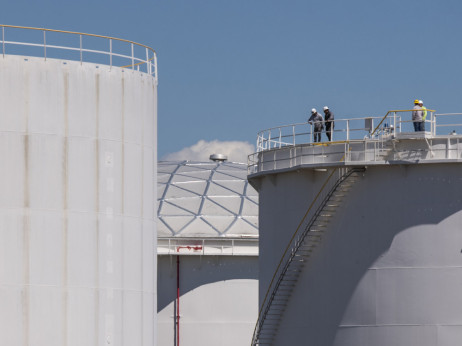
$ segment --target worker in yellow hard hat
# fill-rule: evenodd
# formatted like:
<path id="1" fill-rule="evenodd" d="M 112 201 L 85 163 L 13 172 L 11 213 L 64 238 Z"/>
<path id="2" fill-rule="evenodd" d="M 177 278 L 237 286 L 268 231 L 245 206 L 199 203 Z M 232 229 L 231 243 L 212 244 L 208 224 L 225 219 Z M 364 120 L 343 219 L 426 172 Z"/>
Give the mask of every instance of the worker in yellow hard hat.
<path id="1" fill-rule="evenodd" d="M 419 105 L 422 109 L 423 113 L 422 120 L 422 129 L 420 130 L 425 131 L 425 123 L 427 115 L 427 109 L 424 105 L 423 107 L 423 101 L 421 100 L 419 100 Z"/>
<path id="2" fill-rule="evenodd" d="M 417 98 L 414 102 L 414 107 L 412 113 L 412 119 L 414 127 L 415 132 L 424 131 L 423 120 L 423 111 L 421 106 L 419 106 L 419 101 Z"/>

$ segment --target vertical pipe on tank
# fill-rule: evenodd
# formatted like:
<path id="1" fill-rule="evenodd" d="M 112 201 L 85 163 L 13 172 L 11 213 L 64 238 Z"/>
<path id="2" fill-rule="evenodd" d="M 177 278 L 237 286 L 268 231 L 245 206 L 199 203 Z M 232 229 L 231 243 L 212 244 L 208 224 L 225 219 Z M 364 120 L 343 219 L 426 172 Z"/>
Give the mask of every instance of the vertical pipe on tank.
<path id="1" fill-rule="evenodd" d="M 179 307 L 180 299 L 180 286 L 179 282 L 180 268 L 180 257 L 178 254 L 177 259 L 177 302 L 176 321 L 176 336 L 177 334 L 176 346 L 180 346 L 180 334 L 179 336 L 180 328 L 180 311 Z"/>

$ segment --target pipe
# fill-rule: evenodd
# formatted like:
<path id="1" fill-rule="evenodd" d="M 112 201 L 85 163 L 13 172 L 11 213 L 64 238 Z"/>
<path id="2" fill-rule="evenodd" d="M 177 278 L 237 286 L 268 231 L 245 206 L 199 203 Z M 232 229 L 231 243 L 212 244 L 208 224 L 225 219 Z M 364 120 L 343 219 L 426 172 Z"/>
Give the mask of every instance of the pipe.
<path id="1" fill-rule="evenodd" d="M 179 310 L 180 299 L 180 256 L 177 256 L 177 298 L 176 325 L 176 334 L 177 338 L 176 342 L 176 346 L 180 346 L 180 308 Z"/>

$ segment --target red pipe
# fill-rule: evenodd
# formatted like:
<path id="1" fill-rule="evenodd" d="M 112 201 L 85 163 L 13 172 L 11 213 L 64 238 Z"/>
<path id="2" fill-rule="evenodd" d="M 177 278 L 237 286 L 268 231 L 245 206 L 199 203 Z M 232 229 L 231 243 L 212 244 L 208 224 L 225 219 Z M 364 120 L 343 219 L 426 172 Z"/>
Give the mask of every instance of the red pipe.
<path id="1" fill-rule="evenodd" d="M 179 307 L 180 301 L 180 286 L 179 282 L 180 268 L 180 256 L 177 256 L 177 304 L 176 319 L 177 339 L 176 346 L 180 346 L 180 311 Z"/>

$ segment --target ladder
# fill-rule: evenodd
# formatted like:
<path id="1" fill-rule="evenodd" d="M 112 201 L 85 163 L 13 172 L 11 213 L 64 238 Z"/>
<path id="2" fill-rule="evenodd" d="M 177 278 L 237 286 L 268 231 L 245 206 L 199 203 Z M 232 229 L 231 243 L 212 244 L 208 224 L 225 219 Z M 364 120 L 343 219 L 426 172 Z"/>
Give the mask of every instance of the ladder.
<path id="1" fill-rule="evenodd" d="M 324 196 L 315 212 L 301 234 L 294 240 L 296 233 L 291 240 L 291 245 L 290 250 L 285 252 L 269 286 L 268 292 L 263 302 L 254 332 L 251 345 L 272 345 L 280 323 L 282 315 L 296 285 L 303 268 L 314 254 L 316 247 L 321 243 L 324 233 L 327 230 L 329 222 L 335 214 L 348 192 L 360 178 L 366 168 L 353 168 L 349 169 L 341 168 L 337 168 L 340 172 L 340 176 L 334 183 Z M 328 178 L 305 215 L 306 216 L 316 200 L 320 198 L 320 194 L 335 171 L 335 169 Z"/>

